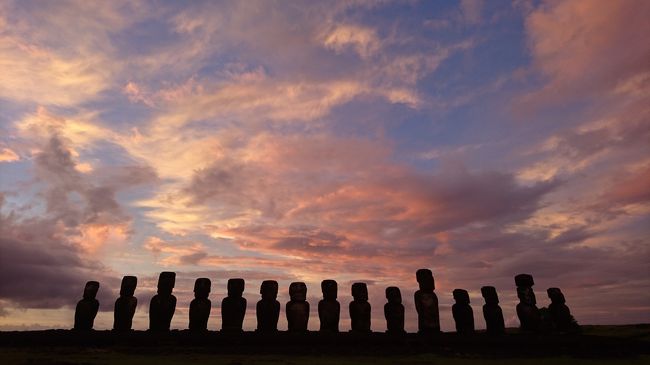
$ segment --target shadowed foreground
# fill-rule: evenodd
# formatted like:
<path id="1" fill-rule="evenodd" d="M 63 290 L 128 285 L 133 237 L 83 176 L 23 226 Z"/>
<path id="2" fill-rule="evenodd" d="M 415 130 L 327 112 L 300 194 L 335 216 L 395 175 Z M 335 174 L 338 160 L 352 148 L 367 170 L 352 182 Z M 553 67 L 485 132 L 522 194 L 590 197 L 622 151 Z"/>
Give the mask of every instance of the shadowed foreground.
<path id="1" fill-rule="evenodd" d="M 274 335 L 261 335 L 256 333 L 224 334 L 214 331 L 199 336 L 186 331 L 157 334 L 137 331 L 119 335 L 109 331 L 82 333 L 65 330 L 18 332 L 0 332 L 0 364 L 172 364 L 176 363 L 211 364 L 276 364 L 280 363 L 305 364 L 338 363 L 371 364 L 408 364 L 437 363 L 454 364 L 497 363 L 527 364 L 548 363 L 595 364 L 650 363 L 650 325 L 631 326 L 585 326 L 585 334 L 559 336 L 529 335 L 514 333 L 494 338 L 481 333 L 470 336 L 459 336 L 454 333 L 444 333 L 434 337 L 426 338 L 413 334 L 397 337 L 379 333 L 364 335 L 345 333 L 329 335 L 313 332 L 300 335 L 281 332 Z"/>

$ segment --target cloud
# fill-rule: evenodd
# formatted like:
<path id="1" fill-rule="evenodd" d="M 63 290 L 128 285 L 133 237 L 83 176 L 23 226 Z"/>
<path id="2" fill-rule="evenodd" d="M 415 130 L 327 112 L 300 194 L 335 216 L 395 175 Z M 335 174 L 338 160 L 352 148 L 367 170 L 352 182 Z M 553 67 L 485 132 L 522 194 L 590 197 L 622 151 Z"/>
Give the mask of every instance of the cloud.
<path id="1" fill-rule="evenodd" d="M 334 27 L 323 34 L 322 39 L 323 45 L 327 48 L 331 49 L 338 53 L 342 52 L 348 48 L 354 49 L 361 58 L 366 58 L 379 51 L 381 44 L 377 35 L 374 29 L 357 25 L 345 24 L 339 24 Z"/>
<path id="2" fill-rule="evenodd" d="M 4 147 L 0 149 L 0 162 L 12 162 L 20 160 L 20 156 L 15 152 L 8 148 Z"/>

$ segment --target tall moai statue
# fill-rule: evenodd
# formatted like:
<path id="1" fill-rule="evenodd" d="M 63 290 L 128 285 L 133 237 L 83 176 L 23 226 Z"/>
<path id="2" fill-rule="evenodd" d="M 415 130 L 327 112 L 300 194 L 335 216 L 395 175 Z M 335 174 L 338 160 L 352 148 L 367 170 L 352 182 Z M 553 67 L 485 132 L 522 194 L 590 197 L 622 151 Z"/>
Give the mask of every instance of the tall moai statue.
<path id="1" fill-rule="evenodd" d="M 305 282 L 292 282 L 289 288 L 290 300 L 286 305 L 286 314 L 288 322 L 288 332 L 306 332 L 309 318 L 309 313 L 310 309 L 309 304 L 306 300 L 307 288 Z"/>
<path id="2" fill-rule="evenodd" d="M 520 301 L 516 307 L 517 314 L 521 325 L 521 329 L 525 331 L 538 331 L 540 327 L 541 318 L 539 310 L 536 305 L 536 299 L 532 287 L 535 284 L 532 276 L 528 274 L 520 274 L 515 276 L 515 281 L 517 288 L 517 294 Z"/>
<path id="3" fill-rule="evenodd" d="M 137 277 L 133 276 L 124 276 L 121 283 L 120 294 L 119 298 L 116 301 L 114 307 L 114 320 L 113 329 L 116 331 L 130 331 L 132 328 L 132 321 L 137 305 L 137 298 L 133 296 L 137 285 Z"/>
<path id="4" fill-rule="evenodd" d="M 194 295 L 195 299 L 192 300 L 190 304 L 189 315 L 189 330 L 198 332 L 207 331 L 207 324 L 211 310 L 211 302 L 208 298 L 209 294 L 211 291 L 211 282 L 209 278 L 199 278 L 195 280 L 194 289 Z"/>
<path id="5" fill-rule="evenodd" d="M 565 304 L 566 302 L 564 295 L 559 288 L 549 288 L 547 291 L 548 296 L 551 300 L 551 303 L 548 308 L 552 324 L 555 329 L 562 332 L 573 331 L 579 330 L 579 326 L 571 314 L 569 307 Z"/>
<path id="6" fill-rule="evenodd" d="M 405 310 L 402 301 L 401 292 L 398 287 L 391 286 L 391 287 L 386 288 L 385 294 L 386 293 L 387 302 L 384 306 L 384 313 L 387 324 L 387 333 L 394 334 L 401 334 L 405 333 L 404 326 L 405 317 L 404 316 Z"/>
<path id="7" fill-rule="evenodd" d="M 175 272 L 161 272 L 158 279 L 157 294 L 150 300 L 149 315 L 149 329 L 152 331 L 169 331 L 173 315 L 174 315 L 177 299 L 172 293 L 175 283 Z"/>
<path id="8" fill-rule="evenodd" d="M 456 303 L 452 307 L 452 312 L 456 327 L 456 332 L 459 334 L 466 334 L 473 333 L 475 329 L 473 311 L 470 305 L 470 300 L 468 292 L 463 289 L 455 289 L 453 292 L 453 297 Z"/>
<path id="9" fill-rule="evenodd" d="M 499 305 L 499 301 L 496 289 L 492 286 L 485 286 L 480 289 L 485 301 L 483 308 L 483 313 L 486 324 L 486 333 L 493 335 L 505 334 L 505 325 L 502 311 Z"/>
<path id="10" fill-rule="evenodd" d="M 415 292 L 414 297 L 415 304 L 418 315 L 418 325 L 419 333 L 436 333 L 440 332 L 439 310 L 438 303 L 438 298 L 434 292 L 435 288 L 435 283 L 431 270 L 427 269 L 419 269 L 416 273 L 416 278 L 419 285 L 419 290 Z"/>
<path id="11" fill-rule="evenodd" d="M 261 299 L 256 305 L 257 327 L 257 332 L 277 332 L 277 327 L 280 309 L 280 304 L 277 300 L 278 288 L 278 282 L 273 280 L 267 280 L 262 282 L 260 289 Z"/>
<path id="12" fill-rule="evenodd" d="M 354 300 L 349 304 L 349 309 L 351 321 L 351 331 L 363 333 L 371 332 L 371 306 L 368 300 L 368 291 L 366 283 L 353 283 L 351 289 L 352 295 Z"/>
<path id="13" fill-rule="evenodd" d="M 99 282 L 95 281 L 88 281 L 85 285 L 82 299 L 77 303 L 75 311 L 74 326 L 74 330 L 91 330 L 94 324 L 94 320 L 97 314 L 99 307 L 99 303 L 96 297 L 99 287 Z"/>
<path id="14" fill-rule="evenodd" d="M 245 281 L 241 278 L 228 279 L 227 288 L 228 292 L 227 297 L 222 300 L 221 308 L 222 320 L 222 331 L 226 331 L 239 332 L 243 331 L 243 322 L 247 305 L 246 299 L 242 297 L 245 286 Z"/>
<path id="15" fill-rule="evenodd" d="M 321 287 L 323 295 L 323 299 L 318 304 L 318 311 L 320 322 L 320 331 L 325 332 L 339 332 L 340 304 L 337 300 L 338 285 L 336 281 L 332 280 L 323 280 L 321 283 Z"/>

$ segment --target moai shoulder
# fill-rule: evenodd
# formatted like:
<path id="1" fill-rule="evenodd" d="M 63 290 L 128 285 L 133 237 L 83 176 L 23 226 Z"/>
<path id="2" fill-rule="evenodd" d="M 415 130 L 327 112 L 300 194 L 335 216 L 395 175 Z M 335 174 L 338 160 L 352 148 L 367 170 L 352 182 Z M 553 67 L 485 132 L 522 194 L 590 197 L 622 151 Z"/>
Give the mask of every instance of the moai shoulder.
<path id="1" fill-rule="evenodd" d="M 192 331 L 207 331 L 207 324 L 211 310 L 211 302 L 208 298 L 211 291 L 211 280 L 208 278 L 199 278 L 195 280 L 194 289 L 194 295 L 195 299 L 192 300 L 190 304 L 189 315 L 189 329 Z"/>
<path id="2" fill-rule="evenodd" d="M 137 277 L 133 276 L 124 276 L 121 283 L 120 294 L 119 298 L 116 300 L 114 308 L 114 320 L 113 329 L 116 331 L 130 331 L 132 328 L 132 320 L 137 307 L 137 298 L 133 296 L 137 285 Z"/>
<path id="3" fill-rule="evenodd" d="M 289 288 L 290 300 L 286 305 L 286 314 L 288 322 L 288 332 L 303 332 L 307 331 L 309 316 L 309 304 L 306 300 L 307 288 L 305 282 L 292 282 Z"/>
<path id="4" fill-rule="evenodd" d="M 169 331 L 171 323 L 175 310 L 177 300 L 175 296 L 172 294 L 175 283 L 176 274 L 173 272 L 161 272 L 159 276 L 157 291 L 157 293 L 151 300 L 149 313 L 150 325 L 149 327 L 151 331 Z"/>
<path id="5" fill-rule="evenodd" d="M 228 293 L 227 297 L 223 299 L 221 308 L 222 312 L 222 331 L 233 331 L 238 332 L 243 331 L 243 322 L 247 306 L 247 302 L 245 298 L 243 298 L 243 292 L 245 287 L 245 283 L 244 279 L 238 278 L 233 279 L 229 279 L 227 285 Z"/>
<path id="6" fill-rule="evenodd" d="M 456 330 L 458 334 L 466 334 L 474 332 L 474 320 L 472 308 L 471 309 L 469 295 L 467 291 L 463 289 L 455 289 L 453 292 L 453 297 L 456 303 L 452 307 L 452 311 L 456 326 Z"/>
<path id="7" fill-rule="evenodd" d="M 98 281 L 88 281 L 85 285 L 82 299 L 77 304 L 75 311 L 74 329 L 79 330 L 91 330 L 94 325 L 94 320 L 97 314 L 99 307 L 99 302 L 95 299 L 100 285 Z"/>
<path id="8" fill-rule="evenodd" d="M 419 269 L 416 273 L 416 278 L 419 285 L 419 290 L 415 292 L 414 297 L 415 304 L 418 315 L 418 323 L 419 333 L 436 333 L 440 332 L 439 310 L 438 305 L 438 298 L 434 292 L 435 288 L 435 282 L 431 270 L 427 269 Z"/>
<path id="9" fill-rule="evenodd" d="M 397 287 L 392 286 L 387 288 L 385 292 L 386 296 L 387 302 L 384 306 L 384 313 L 387 324 L 387 333 L 394 334 L 401 334 L 405 333 L 404 326 L 404 307 L 402 303 L 401 290 Z"/>
<path id="10" fill-rule="evenodd" d="M 351 290 L 354 300 L 350 303 L 349 307 L 351 322 L 351 330 L 354 332 L 358 332 L 363 333 L 371 331 L 371 306 L 368 300 L 368 291 L 366 283 L 353 283 Z"/>
<path id="11" fill-rule="evenodd" d="M 505 333 L 505 325 L 502 311 L 499 305 L 499 301 L 496 289 L 492 286 L 485 286 L 480 289 L 485 301 L 483 308 L 483 313 L 486 324 L 486 333 L 493 335 L 497 335 Z"/>
<path id="12" fill-rule="evenodd" d="M 277 300 L 278 288 L 278 282 L 273 280 L 267 280 L 262 282 L 260 289 L 261 299 L 256 305 L 257 327 L 257 332 L 276 332 L 280 309 L 280 304 Z"/>
<path id="13" fill-rule="evenodd" d="M 532 276 L 528 274 L 520 274 L 514 277 L 517 288 L 517 294 L 520 301 L 516 307 L 517 313 L 521 326 L 521 330 L 526 331 L 531 331 L 535 332 L 539 330 L 541 321 L 541 318 L 539 310 L 536 305 L 536 299 L 532 287 L 535 284 Z"/>
<path id="14" fill-rule="evenodd" d="M 337 300 L 338 286 L 337 282 L 333 280 L 323 280 L 321 283 L 321 287 L 323 295 L 323 299 L 318 304 L 318 311 L 320 322 L 320 331 L 325 332 L 339 332 L 340 308 L 340 304 Z"/>

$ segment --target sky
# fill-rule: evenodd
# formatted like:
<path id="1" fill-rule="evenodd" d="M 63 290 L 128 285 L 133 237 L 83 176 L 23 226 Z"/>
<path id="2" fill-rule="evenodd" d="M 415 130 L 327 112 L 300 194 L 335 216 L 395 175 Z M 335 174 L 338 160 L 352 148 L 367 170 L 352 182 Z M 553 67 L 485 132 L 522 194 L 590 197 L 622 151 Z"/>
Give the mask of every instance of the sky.
<path id="1" fill-rule="evenodd" d="M 650 1 L 253 1 L 0 1 L 0 330 L 69 328 L 86 280 L 100 281 L 95 329 L 112 329 L 112 310 L 123 274 L 139 277 L 134 329 L 148 328 L 148 307 L 160 271 L 175 271 L 178 304 L 171 328 L 186 329 L 194 279 L 205 276 L 212 280 L 210 330 L 220 329 L 220 307 L 228 278 L 244 277 L 248 304 L 244 328 L 253 331 L 261 281 L 279 280 L 280 328 L 285 330 L 289 282 L 306 281 L 312 310 L 308 328 L 318 330 L 317 302 L 321 299 L 320 280 L 337 279 L 342 310 L 341 330 L 349 329 L 350 286 L 355 282 L 368 283 L 374 331 L 384 331 L 385 287 L 401 287 L 409 332 L 418 328 L 413 299 L 416 269 L 429 267 L 435 275 L 442 330 L 453 330 L 452 290 L 468 289 L 478 328 L 483 328 L 481 286 L 497 287 L 507 326 L 517 326 L 515 274 L 533 274 L 539 308 L 549 305 L 546 288 L 560 286 L 575 317 L 580 324 L 650 323 L 650 41 Z"/>

